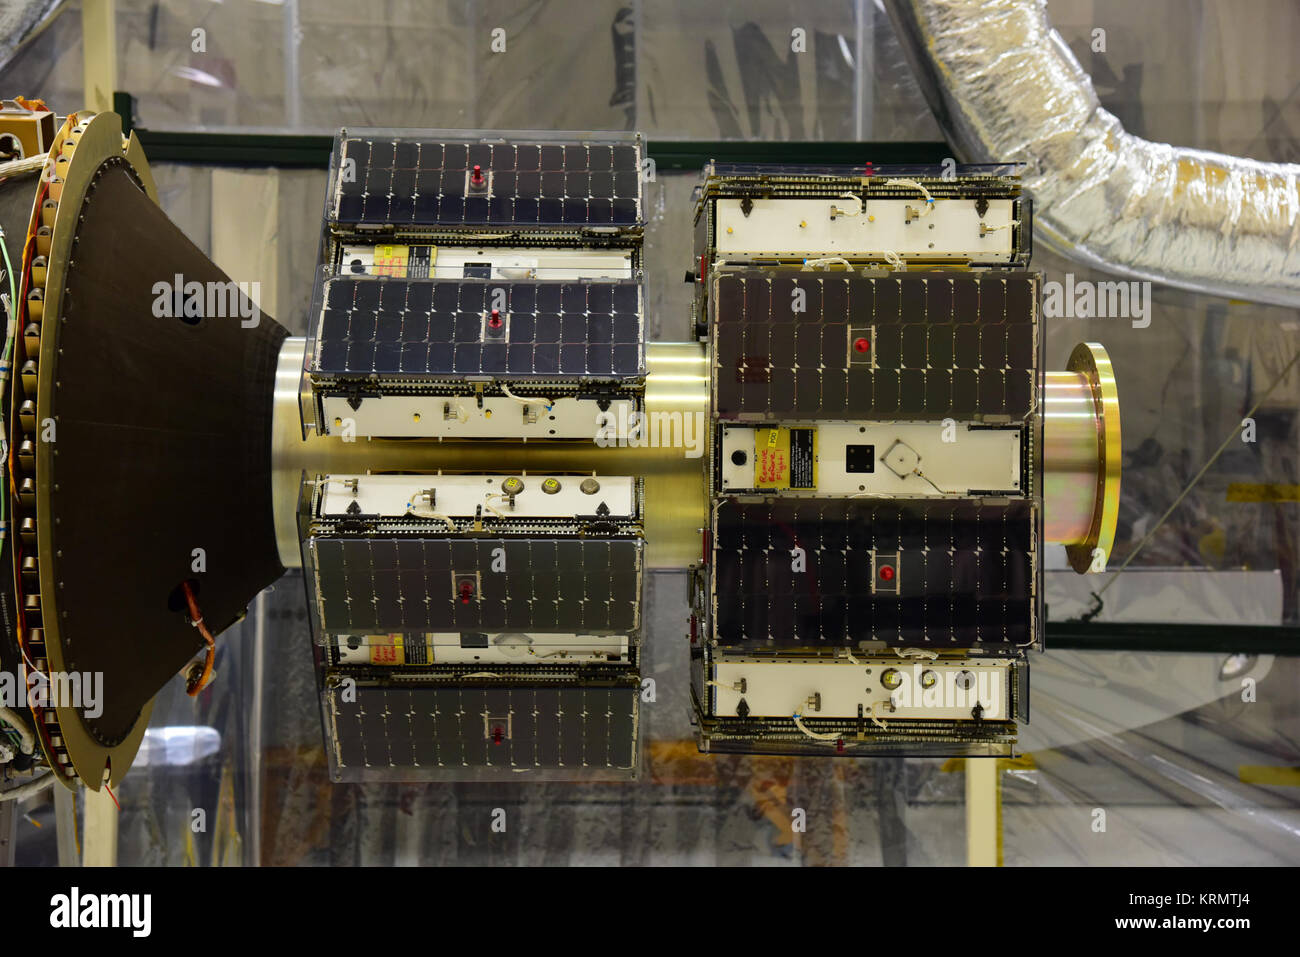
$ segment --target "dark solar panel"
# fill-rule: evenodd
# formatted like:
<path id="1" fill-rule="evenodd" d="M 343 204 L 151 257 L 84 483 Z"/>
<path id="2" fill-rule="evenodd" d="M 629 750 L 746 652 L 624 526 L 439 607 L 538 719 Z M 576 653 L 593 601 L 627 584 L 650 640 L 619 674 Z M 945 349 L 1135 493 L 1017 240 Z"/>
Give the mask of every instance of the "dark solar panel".
<path id="1" fill-rule="evenodd" d="M 640 287 L 636 280 L 594 281 L 556 281 L 412 280 L 336 277 L 326 281 L 313 370 L 324 375 L 441 376 L 479 375 L 526 377 L 630 379 L 645 374 Z M 492 310 L 501 301 L 505 309 Z"/>
<path id="2" fill-rule="evenodd" d="M 640 143 L 556 143 L 552 142 L 468 143 L 418 139 L 374 139 L 361 137 L 343 140 L 332 219 L 337 223 L 448 226 L 630 227 L 641 222 L 641 152 Z"/>
<path id="3" fill-rule="evenodd" d="M 345 768 L 390 768 L 459 769 L 467 765 L 525 769 L 545 767 L 633 769 L 636 761 L 638 686 L 566 687 L 516 686 L 497 688 L 403 686 L 390 684 L 379 687 L 362 685 L 352 689 L 356 694 L 330 693 L 339 765 Z"/>
<path id="4" fill-rule="evenodd" d="M 399 632 L 408 631 L 518 631 L 628 634 L 637 628 L 639 620 L 642 544 L 640 540 L 589 538 L 536 538 L 318 537 L 311 540 L 323 632 L 329 635 L 359 631 Z M 469 601 L 461 589 L 468 582 Z"/>
<path id="5" fill-rule="evenodd" d="M 1020 420 L 1033 411 L 1036 364 L 1034 308 L 1038 277 L 1027 273 L 996 275 L 908 274 L 883 278 L 799 275 L 773 278 L 763 271 L 749 270 L 718 277 L 710 304 L 715 346 L 715 409 L 722 419 L 754 414 L 773 417 L 840 418 L 966 418 L 1004 415 Z"/>
<path id="6" fill-rule="evenodd" d="M 968 647 L 974 644 L 1024 644 L 1031 640 L 1032 530 L 1035 512 L 1027 501 L 992 506 L 973 501 L 889 502 L 836 499 L 779 499 L 771 503 L 741 503 L 727 498 L 717 505 L 713 547 L 717 601 L 715 634 L 722 646 L 753 642 L 773 647 L 841 645 L 876 639 L 894 646 Z M 807 570 L 793 571 L 792 549 L 803 548 Z"/>

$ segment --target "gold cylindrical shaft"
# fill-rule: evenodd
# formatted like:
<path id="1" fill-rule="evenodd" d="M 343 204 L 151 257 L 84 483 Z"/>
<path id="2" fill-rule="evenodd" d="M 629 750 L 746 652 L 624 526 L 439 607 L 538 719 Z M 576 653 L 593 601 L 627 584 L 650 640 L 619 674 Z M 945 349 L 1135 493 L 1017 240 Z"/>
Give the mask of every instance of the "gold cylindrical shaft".
<path id="1" fill-rule="evenodd" d="M 289 338 L 281 348 L 274 398 L 272 479 L 277 543 L 282 563 L 291 568 L 301 566 L 296 513 L 302 475 L 375 471 L 523 472 L 595 472 L 599 474 L 638 476 L 645 478 L 646 565 L 650 568 L 683 568 L 700 557 L 700 533 L 706 516 L 704 464 L 708 438 L 708 356 L 703 343 L 647 343 L 646 412 L 682 415 L 676 435 L 685 437 L 686 442 L 655 446 L 622 444 L 603 447 L 595 442 L 597 428 L 593 417 L 592 440 L 509 442 L 490 440 L 442 441 L 359 439 L 351 442 L 310 432 L 303 439 L 299 412 L 305 339 Z M 648 432 L 655 439 L 669 434 L 668 425 Z"/>
<path id="2" fill-rule="evenodd" d="M 1100 424 L 1090 383 L 1083 374 L 1063 371 L 1046 373 L 1044 413 L 1043 485 L 1044 493 L 1044 531 L 1047 541 L 1068 545 L 1081 544 L 1088 539 L 1096 506 L 1098 473 L 1100 466 Z"/>

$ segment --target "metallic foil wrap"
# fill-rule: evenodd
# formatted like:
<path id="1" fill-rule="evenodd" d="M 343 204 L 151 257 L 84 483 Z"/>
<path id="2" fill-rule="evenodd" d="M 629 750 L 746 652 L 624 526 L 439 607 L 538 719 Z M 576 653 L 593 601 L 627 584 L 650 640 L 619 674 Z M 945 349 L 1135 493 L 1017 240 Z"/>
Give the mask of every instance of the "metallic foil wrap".
<path id="1" fill-rule="evenodd" d="M 1047 18 L 1044 0 L 885 0 L 901 42 L 947 138 L 964 162 L 1021 161 L 1028 165 L 1025 181 L 1035 197 L 1037 236 L 1057 252 L 1088 266 L 1210 294 L 1291 306 L 1300 305 L 1300 165 L 1267 163 L 1143 140 L 1126 132 L 1117 118 L 1103 108 L 1089 78 Z"/>

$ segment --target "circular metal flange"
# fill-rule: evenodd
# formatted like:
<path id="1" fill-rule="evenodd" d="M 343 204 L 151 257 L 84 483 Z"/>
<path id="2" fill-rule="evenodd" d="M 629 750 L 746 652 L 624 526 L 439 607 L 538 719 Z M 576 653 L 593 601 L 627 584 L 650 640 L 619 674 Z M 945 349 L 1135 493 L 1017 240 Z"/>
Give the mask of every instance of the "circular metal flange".
<path id="1" fill-rule="evenodd" d="M 126 164 L 149 200 L 157 203 L 157 192 L 142 149 L 134 135 L 123 137 L 120 117 L 112 112 L 90 116 L 74 114 L 48 154 L 56 177 L 47 193 L 58 205 L 50 238 L 37 372 L 36 423 L 44 423 L 49 416 L 54 390 L 57 386 L 58 334 L 63 296 L 73 261 L 78 221 L 85 202 L 105 163 Z M 65 704 L 46 709 L 42 747 L 59 781 L 71 789 L 78 781 L 97 791 L 106 782 L 116 787 L 129 768 L 143 739 L 152 709 L 152 701 L 145 705 L 127 733 L 115 742 L 100 742 L 84 726 L 80 710 Z M 39 561 L 39 601 L 48 669 L 57 674 L 75 670 L 75 662 L 68 662 L 60 638 L 59 588 L 53 560 Z M 35 513 L 37 556 L 54 557 L 50 478 L 56 449 L 53 442 L 37 441 L 35 445 Z M 43 204 L 42 191 L 38 191 L 36 203 Z"/>
<path id="2" fill-rule="evenodd" d="M 1111 557 L 1117 524 L 1122 462 L 1120 412 L 1118 393 L 1113 368 L 1107 352 L 1100 343 L 1086 342 L 1076 345 L 1067 363 L 1067 370 L 1084 376 L 1091 388 L 1097 432 L 1097 456 L 1096 489 L 1091 523 L 1085 541 L 1065 546 L 1071 567 L 1078 573 L 1086 573 L 1094 569 L 1103 570 Z M 1099 549 L 1101 561 L 1095 564 Z"/>

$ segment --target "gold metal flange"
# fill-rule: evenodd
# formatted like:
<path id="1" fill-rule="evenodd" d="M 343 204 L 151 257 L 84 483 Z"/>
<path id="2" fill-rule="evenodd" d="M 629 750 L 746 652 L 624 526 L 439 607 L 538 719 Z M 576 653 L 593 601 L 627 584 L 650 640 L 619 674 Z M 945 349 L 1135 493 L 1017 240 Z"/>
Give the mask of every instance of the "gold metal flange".
<path id="1" fill-rule="evenodd" d="M 1067 363 L 1067 370 L 1084 378 L 1089 386 L 1093 405 L 1096 448 L 1095 487 L 1092 515 L 1085 538 L 1079 542 L 1066 544 L 1066 552 L 1072 568 L 1079 573 L 1103 569 L 1111 558 L 1117 525 L 1122 463 L 1120 411 L 1116 380 L 1108 353 L 1100 343 L 1085 342 L 1076 345 Z"/>
<path id="2" fill-rule="evenodd" d="M 37 368 L 35 424 L 50 417 L 58 354 L 58 329 L 79 216 L 97 172 L 108 161 L 126 162 L 150 200 L 157 202 L 156 189 L 142 149 L 134 134 L 124 138 L 119 115 L 112 113 L 90 114 L 73 114 L 51 148 L 46 173 L 36 197 L 35 216 L 41 216 L 47 198 L 56 201 L 47 257 Z M 141 711 L 130 731 L 116 746 L 108 747 L 95 740 L 83 725 L 80 710 L 66 705 L 43 709 L 41 745 L 59 781 L 72 790 L 79 781 L 95 791 L 107 782 L 115 787 L 128 770 L 143 739 L 152 709 L 152 700 Z M 59 629 L 60 619 L 54 561 L 39 560 L 39 592 L 25 588 L 28 598 L 35 592 L 43 630 L 42 649 L 49 670 L 59 674 L 67 670 Z M 35 502 L 21 512 L 33 519 L 35 556 L 53 556 L 51 501 L 51 475 L 54 451 L 50 442 L 34 441 Z"/>

